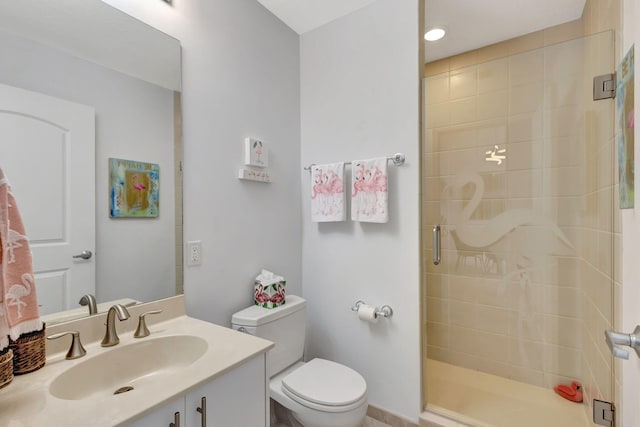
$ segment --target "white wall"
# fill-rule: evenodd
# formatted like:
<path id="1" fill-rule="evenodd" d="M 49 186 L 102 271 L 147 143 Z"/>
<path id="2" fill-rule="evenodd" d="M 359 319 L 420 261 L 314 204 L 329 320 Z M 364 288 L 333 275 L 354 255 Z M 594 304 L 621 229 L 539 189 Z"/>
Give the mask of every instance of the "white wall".
<path id="1" fill-rule="evenodd" d="M 619 322 L 621 331 L 629 333 L 640 323 L 640 312 L 637 308 L 640 304 L 640 266 L 638 262 L 638 254 L 640 254 L 640 194 L 636 193 L 635 200 L 635 208 L 622 210 L 622 295 L 620 299 L 622 303 L 622 321 Z M 640 397 L 640 359 L 634 356 L 632 351 L 629 360 L 618 362 L 617 366 L 621 369 L 622 393 L 622 427 L 635 427 L 640 426 L 640 408 L 638 404 Z M 640 46 L 640 0 L 624 0 L 622 15 L 623 21 L 621 58 L 629 49 L 635 42 L 637 51 Z M 640 137 L 639 126 L 634 129 L 635 151 L 635 188 L 640 190 Z M 635 105 L 640 106 L 640 77 L 636 64 L 635 71 Z M 635 118 L 639 117 L 636 111 Z"/>
<path id="2" fill-rule="evenodd" d="M 150 4 L 145 0 L 108 0 L 113 5 L 181 40 L 183 51 L 184 220 L 184 240 L 202 240 L 203 260 L 201 267 L 185 267 L 185 301 L 189 315 L 228 326 L 232 313 L 252 303 L 253 279 L 263 266 L 285 276 L 289 293 L 301 293 L 301 272 L 300 173 L 299 40 L 296 34 L 254 0 L 175 0 L 171 7 L 159 0 Z M 261 138 L 269 144 L 269 168 L 274 178 L 271 184 L 240 181 L 236 177 L 243 158 L 243 139 L 250 136 Z"/>
<path id="3" fill-rule="evenodd" d="M 174 205 L 175 191 L 173 167 L 174 133 L 173 91 L 162 88 L 78 58 L 57 49 L 42 45 L 2 31 L 0 35 L 0 82 L 94 107 L 96 112 L 96 243 L 95 251 L 96 273 L 96 296 L 99 302 L 126 297 L 148 301 L 175 295 L 175 214 Z M 155 219 L 124 219 L 116 220 L 109 218 L 108 189 L 108 157 L 130 159 L 160 164 L 160 216 Z"/>
<path id="4" fill-rule="evenodd" d="M 253 303 L 253 279 L 263 266 L 285 276 L 289 293 L 301 292 L 301 246 L 299 162 L 300 155 L 299 80 L 299 43 L 297 35 L 255 1 L 241 0 L 201 0 L 190 4 L 189 25 L 194 31 L 179 38 L 183 43 L 183 62 L 185 163 L 184 181 L 185 193 L 185 240 L 198 239 L 203 240 L 203 267 L 185 270 L 185 297 L 188 313 L 221 324 L 229 324 L 232 313 Z M 270 184 L 241 181 L 236 178 L 243 156 L 243 139 L 251 135 L 268 142 L 270 169 L 275 181 Z"/>
<path id="5" fill-rule="evenodd" d="M 354 367 L 367 378 L 371 403 L 417 421 L 420 408 L 419 325 L 419 152 L 418 0 L 382 0 L 302 37 L 301 59 L 298 55 L 298 36 L 252 0 L 174 0 L 172 8 L 159 2 L 107 0 L 114 5 L 180 39 L 183 47 L 183 102 L 185 156 L 185 240 L 202 239 L 204 265 L 185 269 L 185 296 L 188 314 L 225 325 L 233 312 L 250 302 L 251 278 L 259 267 L 270 267 L 288 278 L 288 292 L 301 293 L 301 265 L 304 271 L 304 296 L 309 299 L 309 356 L 325 356 Z M 407 164 L 400 168 L 390 167 L 391 221 L 386 225 L 347 223 L 318 226 L 310 222 L 307 204 L 309 177 L 301 168 L 307 163 L 389 155 L 399 150 L 407 154 Z M 238 182 L 234 175 L 241 161 L 241 138 L 254 134 L 271 143 L 270 159 L 276 182 L 268 185 Z M 388 303 L 397 311 L 392 320 L 372 326 L 359 322 L 349 308 L 359 297 L 378 304 Z M 302 163 L 300 155 L 300 110 L 302 114 Z"/>
<path id="6" fill-rule="evenodd" d="M 301 36 L 302 165 L 391 155 L 402 151 L 408 159 L 404 167 L 389 167 L 390 222 L 386 224 L 371 224 L 352 222 L 318 224 L 311 222 L 309 208 L 310 178 L 307 172 L 300 172 L 303 188 L 303 293 L 309 303 L 309 316 L 306 358 L 323 357 L 344 363 L 362 373 L 369 386 L 369 403 L 416 421 L 420 412 L 419 319 L 419 129 L 418 0 L 378 0 L 371 5 Z M 373 325 L 360 321 L 350 308 L 359 298 L 376 305 L 389 304 L 395 311 L 393 318 Z"/>
<path id="7" fill-rule="evenodd" d="M 117 71 L 172 90 L 180 90 L 180 45 L 176 39 L 159 32 L 151 26 L 141 25 L 139 21 L 113 8 L 99 0 L 57 0 L 52 2 L 39 0 L 22 0 L 18 2 L 0 2 L 0 27 L 9 32 L 39 41 L 45 45 L 59 48 L 76 56 L 102 65 Z"/>

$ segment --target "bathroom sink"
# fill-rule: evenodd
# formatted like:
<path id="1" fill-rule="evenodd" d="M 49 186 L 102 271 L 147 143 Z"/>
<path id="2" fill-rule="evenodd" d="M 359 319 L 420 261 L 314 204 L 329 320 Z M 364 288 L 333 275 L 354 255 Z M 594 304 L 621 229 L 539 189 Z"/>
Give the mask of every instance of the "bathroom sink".
<path id="1" fill-rule="evenodd" d="M 149 385 L 158 385 L 164 376 L 179 373 L 180 369 L 191 364 L 204 355 L 208 348 L 208 343 L 200 337 L 187 335 L 177 335 L 146 339 L 127 345 L 121 345 L 111 348 L 96 356 L 79 362 L 56 377 L 52 382 L 49 388 L 50 393 L 57 398 L 68 400 L 81 400 L 95 397 L 143 390 Z"/>

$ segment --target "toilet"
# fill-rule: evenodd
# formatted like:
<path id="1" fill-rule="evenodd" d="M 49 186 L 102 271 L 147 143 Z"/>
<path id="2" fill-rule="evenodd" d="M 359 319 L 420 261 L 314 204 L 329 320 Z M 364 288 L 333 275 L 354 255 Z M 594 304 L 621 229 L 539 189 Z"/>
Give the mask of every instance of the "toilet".
<path id="1" fill-rule="evenodd" d="M 295 426 L 312 427 L 359 427 L 366 416 L 367 406 L 367 387 L 364 378 L 356 371 L 346 366 L 324 359 L 316 358 L 306 363 L 302 361 L 306 329 L 306 302 L 303 298 L 293 295 L 287 295 L 285 304 L 272 309 L 268 309 L 254 305 L 232 315 L 232 329 L 244 332 L 275 342 L 275 346 L 267 355 L 266 369 L 269 380 L 270 397 L 286 409 L 290 419 Z"/>

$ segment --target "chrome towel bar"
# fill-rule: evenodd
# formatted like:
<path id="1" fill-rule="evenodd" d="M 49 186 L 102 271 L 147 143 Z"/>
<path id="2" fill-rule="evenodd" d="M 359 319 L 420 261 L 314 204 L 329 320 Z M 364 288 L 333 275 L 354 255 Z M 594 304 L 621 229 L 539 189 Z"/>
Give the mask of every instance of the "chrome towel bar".
<path id="1" fill-rule="evenodd" d="M 394 165 L 399 166 L 403 165 L 405 162 L 405 155 L 402 153 L 397 153 L 392 156 L 388 157 L 387 158 L 388 161 L 392 161 Z M 313 163 L 309 165 L 304 167 L 303 169 L 310 172 L 313 166 L 317 164 Z M 353 163 L 352 162 L 344 162 L 345 165 L 349 165 Z"/>

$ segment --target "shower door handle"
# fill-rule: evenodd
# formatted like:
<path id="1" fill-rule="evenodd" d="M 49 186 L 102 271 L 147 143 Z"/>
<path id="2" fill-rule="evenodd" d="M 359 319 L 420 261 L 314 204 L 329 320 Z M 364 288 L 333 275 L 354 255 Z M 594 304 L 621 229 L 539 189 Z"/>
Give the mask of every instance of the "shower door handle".
<path id="1" fill-rule="evenodd" d="M 433 243 L 432 241 L 433 263 L 435 265 L 439 265 L 441 261 L 441 228 L 439 224 L 436 224 L 433 228 Z"/>
<path id="2" fill-rule="evenodd" d="M 629 351 L 617 347 L 617 345 L 624 345 L 633 348 L 638 356 L 640 358 L 640 325 L 638 325 L 632 334 L 628 334 L 607 330 L 605 332 L 605 336 L 607 344 L 612 353 L 615 357 L 627 360 L 629 359 Z"/>

